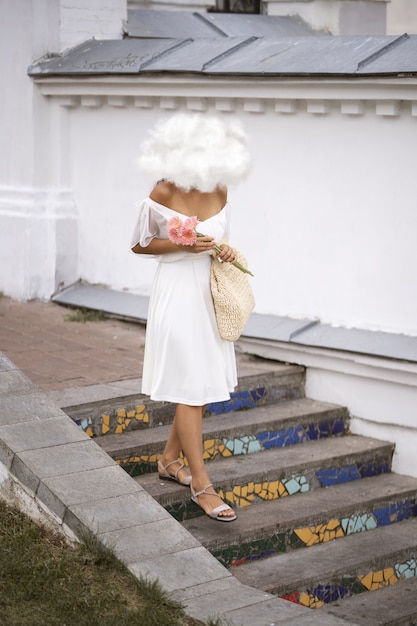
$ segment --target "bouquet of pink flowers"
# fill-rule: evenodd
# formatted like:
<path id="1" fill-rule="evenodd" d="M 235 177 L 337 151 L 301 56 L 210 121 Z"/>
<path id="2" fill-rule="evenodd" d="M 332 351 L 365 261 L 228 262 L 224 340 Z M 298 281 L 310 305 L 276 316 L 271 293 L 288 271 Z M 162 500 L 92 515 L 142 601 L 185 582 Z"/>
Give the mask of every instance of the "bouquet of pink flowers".
<path id="1" fill-rule="evenodd" d="M 178 217 L 174 217 L 169 220 L 167 224 L 168 232 L 168 236 L 171 241 L 178 245 L 193 246 L 195 243 L 198 237 L 206 236 L 196 230 L 199 221 L 197 216 L 192 216 L 182 220 Z M 236 261 L 232 264 L 243 272 L 253 276 L 252 272 Z M 216 244 L 213 249 L 218 253 L 222 252 L 220 247 Z"/>

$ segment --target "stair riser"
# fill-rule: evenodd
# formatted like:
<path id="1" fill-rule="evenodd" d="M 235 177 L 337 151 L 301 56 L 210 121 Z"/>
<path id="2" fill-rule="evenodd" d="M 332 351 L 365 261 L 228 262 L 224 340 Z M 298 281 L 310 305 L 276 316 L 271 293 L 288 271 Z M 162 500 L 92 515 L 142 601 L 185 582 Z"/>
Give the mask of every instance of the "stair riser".
<path id="1" fill-rule="evenodd" d="M 292 528 L 273 530 L 275 529 L 253 529 L 253 535 L 247 541 L 241 542 L 237 545 L 226 545 L 222 548 L 205 543 L 205 547 L 226 567 L 232 567 L 262 559 L 276 554 L 323 543 L 361 532 L 367 532 L 371 530 L 417 516 L 417 493 L 410 497 L 396 500 L 394 496 L 390 502 L 379 503 L 372 506 L 355 511 L 343 512 L 331 519 L 315 520 L 314 524 L 304 525 L 300 524 L 296 529 Z"/>
<path id="2" fill-rule="evenodd" d="M 138 429 L 158 426 L 171 423 L 173 418 L 175 407 L 172 403 L 157 402 L 150 400 L 147 396 L 136 395 L 117 398 L 110 400 L 64 408 L 65 412 L 90 436 L 99 436 L 109 434 L 119 434 Z M 243 410 L 287 400 L 298 399 L 304 397 L 304 372 L 297 371 L 292 374 L 280 375 L 273 373 L 243 377 L 229 401 L 209 404 L 207 408 L 207 415 L 217 415 L 239 410 Z"/>
<path id="3" fill-rule="evenodd" d="M 276 594 L 285 599 L 301 604 L 310 608 L 319 608 L 325 604 L 336 602 L 355 594 L 374 591 L 386 586 L 396 584 L 404 579 L 416 578 L 417 574 L 417 547 L 414 550 L 400 553 L 389 560 L 378 562 L 377 558 L 368 568 L 364 567 L 360 572 L 346 572 L 343 576 L 335 577 L 324 582 L 318 581 L 304 588 L 288 590 L 277 586 L 272 586 L 264 590 Z"/>
<path id="4" fill-rule="evenodd" d="M 216 488 L 221 496 L 233 507 L 246 506 L 259 502 L 276 499 L 321 488 L 323 485 L 317 477 L 318 472 L 322 477 L 327 471 L 327 474 L 338 478 L 338 484 L 356 479 L 379 475 L 390 471 L 391 459 L 391 450 L 389 446 L 376 452 L 371 459 L 365 452 L 353 458 L 340 456 L 336 459 L 330 459 L 326 465 L 330 467 L 300 467 L 298 472 L 293 471 L 289 474 L 266 477 L 262 470 L 258 476 L 254 475 L 239 485 L 223 483 L 216 483 Z M 180 488 L 174 492 L 164 493 L 156 498 L 161 505 L 178 520 L 182 521 L 203 515 L 201 509 L 191 502 L 188 491 Z M 343 464 L 348 460 L 349 466 Z"/>
<path id="5" fill-rule="evenodd" d="M 211 461 L 217 458 L 247 455 L 270 449 L 285 447 L 334 436 L 340 436 L 344 434 L 348 419 L 347 412 L 343 409 L 335 409 L 313 417 L 309 416 L 295 420 L 288 420 L 284 426 L 282 421 L 271 420 L 266 424 L 248 426 L 245 431 L 239 426 L 219 432 L 207 434 L 203 437 L 204 443 L 204 461 Z M 160 441 L 149 446 L 143 445 L 111 451 L 111 455 L 131 476 L 137 476 L 157 470 L 157 461 L 165 445 L 165 441 Z M 327 472 L 320 477 L 321 482 L 338 482 L 337 477 L 333 478 Z"/>

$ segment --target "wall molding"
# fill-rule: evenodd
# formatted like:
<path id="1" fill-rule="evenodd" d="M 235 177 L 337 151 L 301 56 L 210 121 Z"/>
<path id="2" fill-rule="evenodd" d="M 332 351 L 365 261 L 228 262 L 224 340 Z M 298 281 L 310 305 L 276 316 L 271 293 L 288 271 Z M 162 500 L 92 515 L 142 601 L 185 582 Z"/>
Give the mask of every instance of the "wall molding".
<path id="1" fill-rule="evenodd" d="M 41 94 L 54 99 L 63 107 L 72 108 L 84 107 L 89 108 L 111 107 L 118 108 L 158 109 L 169 111 L 184 109 L 201 113 L 210 109 L 223 113 L 242 111 L 257 114 L 275 113 L 279 116 L 304 112 L 316 116 L 339 114 L 350 116 L 360 116 L 366 113 L 384 117 L 417 116 L 417 105 L 416 94 L 417 79 L 390 79 L 308 80 L 269 79 L 264 81 L 244 79 L 211 77 L 200 78 L 171 76 L 168 82 L 164 77 L 141 77 L 139 82 L 136 76 L 130 80 L 124 77 L 111 77 L 91 78 L 87 81 L 74 78 L 34 78 Z"/>

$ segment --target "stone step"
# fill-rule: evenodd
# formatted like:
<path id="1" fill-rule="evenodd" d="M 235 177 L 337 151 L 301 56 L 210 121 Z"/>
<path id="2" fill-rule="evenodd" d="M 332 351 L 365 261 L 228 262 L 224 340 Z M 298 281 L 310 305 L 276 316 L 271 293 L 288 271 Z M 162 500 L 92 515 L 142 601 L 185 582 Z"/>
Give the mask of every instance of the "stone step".
<path id="1" fill-rule="evenodd" d="M 238 565 L 302 547 L 308 547 L 360 532 L 368 531 L 412 517 L 417 515 L 417 479 L 393 474 L 381 475 L 310 492 L 242 508 L 238 512 L 238 520 L 224 528 L 222 524 L 209 523 L 206 516 L 183 521 L 183 526 L 192 534 L 226 567 Z"/>
<path id="2" fill-rule="evenodd" d="M 319 488 L 390 472 L 393 444 L 358 436 L 347 436 L 321 439 L 294 446 L 272 449 L 260 453 L 219 459 L 210 464 L 209 472 L 210 478 L 222 497 L 233 506 L 249 507 L 253 503 L 279 499 L 283 496 L 315 490 Z M 201 509 L 191 502 L 189 490 L 172 482 L 159 480 L 154 473 L 136 477 L 137 482 L 145 489 L 179 521 L 202 515 Z"/>
<path id="3" fill-rule="evenodd" d="M 231 568 L 232 573 L 244 584 L 270 592 L 312 608 L 319 608 L 325 604 L 341 600 L 347 596 L 377 589 L 398 583 L 402 578 L 414 578 L 417 573 L 417 518 L 412 518 L 398 523 L 378 528 L 371 532 L 358 533 L 333 541 L 313 546 L 308 549 L 291 551 L 272 557 Z"/>
<path id="4" fill-rule="evenodd" d="M 224 457 L 246 456 L 269 449 L 283 447 L 337 435 L 343 435 L 347 426 L 348 414 L 346 409 L 337 405 L 302 398 L 297 400 L 285 401 L 245 411 L 236 411 L 226 414 L 212 416 L 203 420 L 204 455 L 206 460 Z M 129 473 L 134 476 L 156 470 L 158 457 L 162 452 L 171 426 L 163 426 L 145 430 L 137 430 L 119 435 L 108 435 L 94 439 L 98 444 Z"/>
<path id="5" fill-rule="evenodd" d="M 401 580 L 399 584 L 388 586 L 369 593 L 357 594 L 345 599 L 341 602 L 336 602 L 326 605 L 320 610 L 320 615 L 324 612 L 330 615 L 365 626 L 409 626 L 417 624 L 417 577 Z"/>
<path id="6" fill-rule="evenodd" d="M 243 410 L 278 402 L 304 397 L 305 369 L 300 366 L 284 364 L 247 355 L 237 355 L 237 361 L 239 382 L 229 401 L 208 404 L 207 415 L 216 415 L 238 410 Z M 148 396 L 138 393 L 114 397 L 107 397 L 86 403 L 62 407 L 65 412 L 86 432 L 91 436 L 101 436 L 126 432 L 171 423 L 175 406 L 171 403 L 151 401 Z"/>

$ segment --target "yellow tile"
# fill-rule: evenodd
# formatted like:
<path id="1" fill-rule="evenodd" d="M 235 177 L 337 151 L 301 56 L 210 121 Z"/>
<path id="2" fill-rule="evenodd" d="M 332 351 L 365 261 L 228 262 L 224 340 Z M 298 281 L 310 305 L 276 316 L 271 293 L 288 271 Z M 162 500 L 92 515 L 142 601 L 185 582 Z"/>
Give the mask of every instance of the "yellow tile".
<path id="1" fill-rule="evenodd" d="M 274 499 L 278 497 L 279 489 L 279 481 L 271 481 L 269 484 L 268 489 L 271 494 L 270 499 Z"/>
<path id="2" fill-rule="evenodd" d="M 92 431 L 91 427 L 88 427 L 85 431 L 85 432 L 88 436 L 92 438 L 94 435 L 93 431 Z"/>
<path id="3" fill-rule="evenodd" d="M 102 424 L 102 433 L 103 435 L 107 433 L 108 431 L 109 433 L 110 427 L 106 424 Z"/>
<path id="4" fill-rule="evenodd" d="M 121 434 L 123 432 L 123 428 L 120 424 L 116 426 L 115 430 L 115 434 Z"/>
<path id="5" fill-rule="evenodd" d="M 388 585 L 394 584 L 399 581 L 393 568 L 387 568 L 376 572 L 371 572 L 364 576 L 363 577 L 359 576 L 359 579 L 365 587 L 369 590 L 375 590 Z"/>
<path id="6" fill-rule="evenodd" d="M 110 424 L 110 415 L 105 415 L 104 413 L 101 417 L 102 423 L 103 423 L 109 426 Z"/>
<path id="7" fill-rule="evenodd" d="M 307 546 L 310 546 L 320 542 L 315 531 L 315 527 L 310 527 L 312 528 L 295 529 L 294 532 L 299 539 Z"/>
<path id="8" fill-rule="evenodd" d="M 137 413 L 143 413 L 145 411 L 146 407 L 145 405 L 140 405 L 135 407 Z"/>
<path id="9" fill-rule="evenodd" d="M 282 482 L 279 482 L 278 493 L 278 497 L 283 497 L 289 495 L 287 490 L 285 486 Z"/>
<path id="10" fill-rule="evenodd" d="M 148 413 L 145 413 L 143 418 L 143 422 L 145 423 L 149 423 L 149 417 Z"/>
<path id="11" fill-rule="evenodd" d="M 334 530 L 339 527 L 340 527 L 340 521 L 337 519 L 331 519 L 327 524 L 327 528 L 330 532 L 330 530 Z"/>
<path id="12" fill-rule="evenodd" d="M 324 604 L 324 602 L 315 597 L 313 594 L 302 593 L 301 595 L 300 593 L 300 598 L 299 603 L 309 608 L 321 608 Z"/>
<path id="13" fill-rule="evenodd" d="M 126 417 L 126 410 L 124 409 L 122 409 L 117 411 L 117 416 L 120 417 Z"/>

